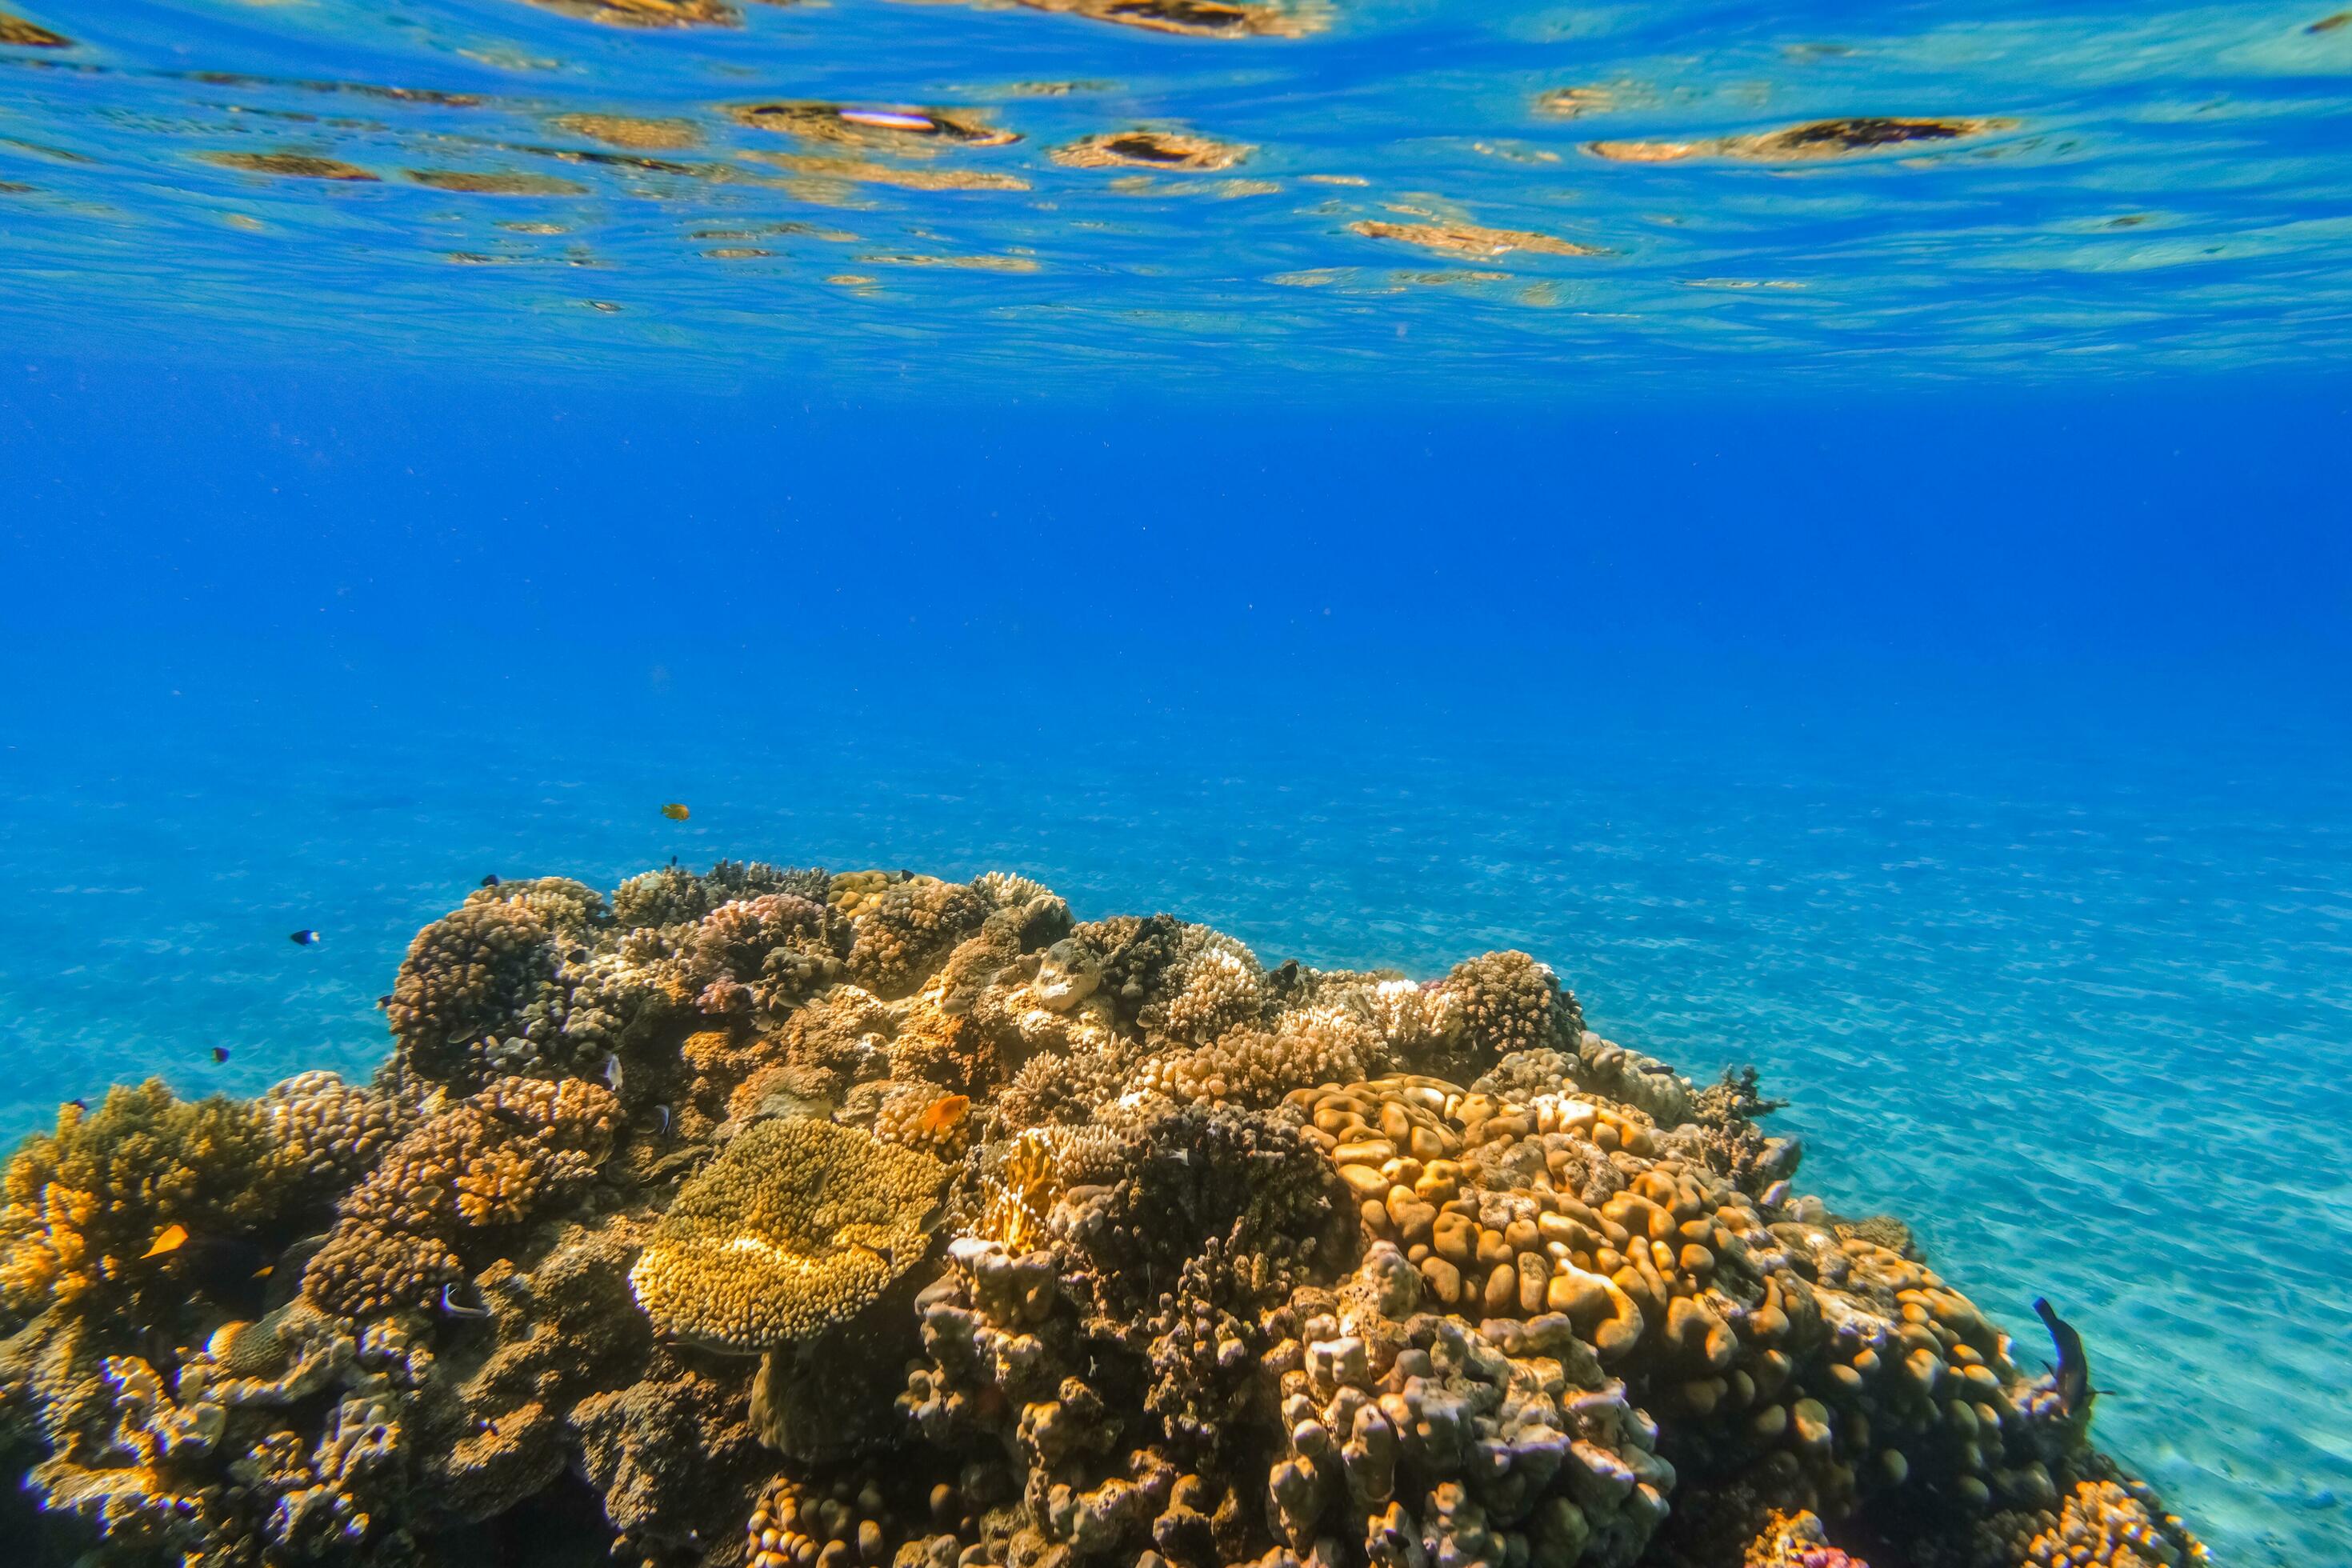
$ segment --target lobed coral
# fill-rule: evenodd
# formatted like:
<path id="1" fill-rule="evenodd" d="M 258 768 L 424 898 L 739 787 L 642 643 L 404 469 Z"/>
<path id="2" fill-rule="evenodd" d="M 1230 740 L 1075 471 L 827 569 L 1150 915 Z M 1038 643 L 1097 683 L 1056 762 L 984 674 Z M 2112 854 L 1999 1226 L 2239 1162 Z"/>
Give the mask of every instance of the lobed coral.
<path id="1" fill-rule="evenodd" d="M 1553 971 L 1523 952 L 1480 954 L 1436 979 L 1264 963 L 1232 937 L 1161 914 L 1081 922 L 1042 884 L 995 872 L 962 885 L 900 871 L 814 873 L 730 862 L 634 877 L 610 897 L 559 877 L 487 885 L 417 936 L 387 1005 L 394 1051 L 373 1084 L 307 1072 L 247 1102 L 121 1088 L 16 1151 L 0 1213 L 0 1449 L 55 1523 L 111 1568 L 499 1562 L 539 1535 L 653 1568 L 838 1565 L 1197 1568 L 2186 1568 L 2204 1550 L 2148 1489 L 2089 1447 L 2089 1400 L 2023 1370 L 2005 1334 L 1934 1268 L 1898 1219 L 1842 1219 L 1794 1188 L 1802 1148 L 1761 1128 L 1773 1108 L 1750 1071 L 1706 1088 L 1591 1031 Z"/>

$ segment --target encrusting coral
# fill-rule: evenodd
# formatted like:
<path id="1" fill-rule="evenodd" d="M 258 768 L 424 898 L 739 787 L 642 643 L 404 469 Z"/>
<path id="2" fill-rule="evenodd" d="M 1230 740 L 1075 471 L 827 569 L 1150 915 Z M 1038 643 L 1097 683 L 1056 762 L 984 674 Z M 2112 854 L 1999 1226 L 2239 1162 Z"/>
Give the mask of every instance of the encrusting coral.
<path id="1" fill-rule="evenodd" d="M 680 1190 L 630 1273 L 637 1300 L 659 1332 L 691 1342 L 737 1351 L 767 1350 L 847 1321 L 920 1262 L 928 1250 L 929 1226 L 949 1176 L 948 1167 L 915 1150 L 887 1144 L 853 1128 L 796 1116 L 756 1122 Z"/>
<path id="2" fill-rule="evenodd" d="M 1758 1125 L 1774 1108 L 1748 1071 L 1706 1089 L 1593 1032 L 1551 968 L 1517 951 L 1473 956 L 1437 979 L 1265 963 L 1230 936 L 1165 915 L 1083 921 L 1035 881 L 721 865 L 633 877 L 608 898 L 562 877 L 487 885 L 417 935 L 386 1002 L 394 1048 L 373 1083 L 304 1072 L 248 1102 L 128 1086 L 23 1143 L 7 1167 L 0 1228 L 0 1447 L 48 1521 L 33 1559 L 114 1568 L 469 1565 L 595 1550 L 645 1568 L 2187 1568 L 2205 1551 L 2148 1489 L 2091 1447 L 2084 1380 L 2039 1375 L 1890 1215 L 1843 1220 L 1793 1187 L 1802 1149 Z"/>

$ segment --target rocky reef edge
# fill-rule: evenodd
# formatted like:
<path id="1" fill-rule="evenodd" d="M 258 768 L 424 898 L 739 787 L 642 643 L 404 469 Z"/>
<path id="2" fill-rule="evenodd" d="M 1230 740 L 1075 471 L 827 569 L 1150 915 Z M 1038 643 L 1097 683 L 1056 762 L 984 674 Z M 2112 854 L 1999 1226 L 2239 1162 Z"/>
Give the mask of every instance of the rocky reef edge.
<path id="1" fill-rule="evenodd" d="M 730 862 L 644 873 L 607 895 L 562 877 L 486 885 L 417 935 L 383 1004 L 394 1045 L 368 1083 L 308 1071 L 253 1100 L 184 1099 L 154 1081 L 69 1105 L 12 1156 L 0 1217 L 0 1462 L 9 1561 L 99 1568 L 635 1563 L 649 1567 L 1623 1568 L 2137 1568 L 2202 1563 L 2206 1552 L 2145 1486 L 2095 1449 L 2079 1349 L 2029 1354 L 1933 1268 L 1899 1220 L 1840 1217 L 1795 1187 L 1800 1148 L 1759 1128 L 1770 1107 L 1748 1072 L 1704 1088 L 1593 1033 L 1549 967 L 1516 951 L 1469 957 L 1439 980 L 1265 963 L 1236 940 L 1166 915 L 1078 921 L 1061 898 L 1023 877 L 821 872 Z"/>

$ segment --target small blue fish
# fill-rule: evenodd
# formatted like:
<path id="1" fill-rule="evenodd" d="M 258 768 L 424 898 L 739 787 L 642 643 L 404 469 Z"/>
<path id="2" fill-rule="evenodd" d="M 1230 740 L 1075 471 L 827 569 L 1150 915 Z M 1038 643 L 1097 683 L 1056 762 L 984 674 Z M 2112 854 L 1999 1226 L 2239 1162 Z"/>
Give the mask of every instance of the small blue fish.
<path id="1" fill-rule="evenodd" d="M 658 1130 L 661 1135 L 668 1136 L 672 1122 L 672 1114 L 671 1108 L 666 1104 L 656 1107 Z"/>
<path id="2" fill-rule="evenodd" d="M 212 1058 L 215 1065 L 225 1064 L 229 1058 L 231 1053 L 227 1047 L 215 1047 L 211 1049 Z"/>
<path id="3" fill-rule="evenodd" d="M 495 888 L 500 885 L 500 879 L 494 873 L 486 875 L 480 881 L 479 886 L 485 889 Z"/>
<path id="4" fill-rule="evenodd" d="M 289 933 L 289 939 L 294 944 L 306 946 L 317 944 L 320 940 L 320 933 L 313 929 L 305 929 Z"/>
<path id="5" fill-rule="evenodd" d="M 623 1069 L 617 1055 L 608 1054 L 603 1064 L 602 1076 L 608 1088 L 616 1095 L 621 1092 L 623 1085 Z"/>

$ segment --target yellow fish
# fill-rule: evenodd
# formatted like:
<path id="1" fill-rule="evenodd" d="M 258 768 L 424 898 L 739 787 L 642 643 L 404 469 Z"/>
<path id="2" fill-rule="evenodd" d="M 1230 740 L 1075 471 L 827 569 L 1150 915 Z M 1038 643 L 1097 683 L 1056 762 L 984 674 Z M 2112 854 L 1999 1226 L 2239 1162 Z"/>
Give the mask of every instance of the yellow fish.
<path id="1" fill-rule="evenodd" d="M 160 1233 L 151 1248 L 142 1257 L 142 1260 L 168 1255 L 176 1251 L 188 1240 L 188 1233 L 184 1226 L 173 1223 Z"/>
<path id="2" fill-rule="evenodd" d="M 673 821 L 684 821 L 688 819 L 690 813 L 688 806 L 679 803 L 667 803 L 661 807 L 661 815 Z"/>

